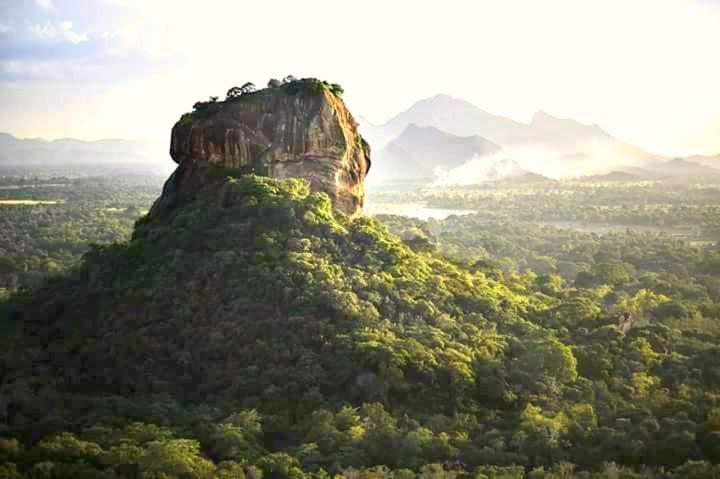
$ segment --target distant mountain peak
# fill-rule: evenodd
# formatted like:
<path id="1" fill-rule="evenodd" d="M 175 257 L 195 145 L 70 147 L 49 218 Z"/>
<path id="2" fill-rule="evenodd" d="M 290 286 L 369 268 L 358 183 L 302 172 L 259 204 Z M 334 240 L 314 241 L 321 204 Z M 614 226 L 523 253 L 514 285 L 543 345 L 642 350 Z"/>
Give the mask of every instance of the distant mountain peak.
<path id="1" fill-rule="evenodd" d="M 525 135 L 528 125 L 502 117 L 493 115 L 477 107 L 468 101 L 443 93 L 439 93 L 433 96 L 422 99 L 414 103 L 404 111 L 395 116 L 382 125 L 378 125 L 373 128 L 365 127 L 371 144 L 381 148 L 404 131 L 408 125 L 414 123 L 420 127 L 431 126 L 453 135 L 464 137 L 478 135 L 498 144 L 515 142 Z"/>
<path id="2" fill-rule="evenodd" d="M 437 130 L 437 129 L 431 126 L 421 126 L 416 123 L 409 123 L 403 132 L 413 131 L 432 130 Z"/>
<path id="3" fill-rule="evenodd" d="M 533 125 L 551 122 L 556 123 L 565 123 L 578 125 L 587 128 L 594 128 L 604 132 L 601 127 L 597 124 L 585 124 L 573 119 L 563 118 L 552 115 L 546 111 L 541 109 L 534 113 L 530 123 L 531 127 Z"/>
<path id="4" fill-rule="evenodd" d="M 12 135 L 7 133 L 1 132 L 0 133 L 0 144 L 6 144 L 15 142 L 18 140 Z"/>
<path id="5" fill-rule="evenodd" d="M 610 140 L 613 138 L 597 124 L 588 125 L 575 120 L 557 117 L 550 114 L 543 110 L 539 110 L 533 116 L 529 126 L 538 134 L 545 136 L 556 136 L 561 139 L 566 140 L 571 140 L 574 138 L 581 140 Z"/>
<path id="6" fill-rule="evenodd" d="M 452 104 L 474 107 L 472 108 L 477 108 L 469 102 L 463 99 L 455 97 L 451 95 L 443 93 L 438 93 L 432 97 L 425 100 L 431 102 L 438 104 L 449 105 L 454 105 Z"/>
<path id="7" fill-rule="evenodd" d="M 502 149 L 498 145 L 478 135 L 454 135 L 430 125 L 419 125 L 415 123 L 408 123 L 399 135 L 390 142 L 377 156 L 372 168 L 377 168 L 376 174 L 386 177 L 395 178 L 434 178 L 438 169 L 448 170 L 456 167 L 473 158 L 495 153 Z"/>
<path id="8" fill-rule="evenodd" d="M 406 127 L 390 144 L 393 145 L 410 141 L 418 141 L 432 143 L 440 141 L 450 144 L 457 144 L 463 142 L 470 144 L 481 145 L 489 150 L 497 151 L 502 148 L 493 142 L 479 135 L 455 135 L 431 125 L 419 125 L 416 123 L 409 123 Z"/>
<path id="9" fill-rule="evenodd" d="M 470 102 L 466 100 L 444 93 L 438 93 L 433 96 L 424 98 L 415 102 L 406 109 L 404 113 L 420 110 L 423 111 L 428 108 L 458 108 L 464 110 L 468 110 L 479 111 L 486 115 L 490 115 L 489 113 L 479 108 Z M 395 117 L 404 115 L 401 113 Z M 392 118 L 389 122 L 393 122 Z"/>
<path id="10" fill-rule="evenodd" d="M 535 112 L 531 120 L 531 123 L 534 123 L 543 121 L 547 119 L 553 119 L 554 117 L 546 112 L 546 111 L 541 109 Z"/>

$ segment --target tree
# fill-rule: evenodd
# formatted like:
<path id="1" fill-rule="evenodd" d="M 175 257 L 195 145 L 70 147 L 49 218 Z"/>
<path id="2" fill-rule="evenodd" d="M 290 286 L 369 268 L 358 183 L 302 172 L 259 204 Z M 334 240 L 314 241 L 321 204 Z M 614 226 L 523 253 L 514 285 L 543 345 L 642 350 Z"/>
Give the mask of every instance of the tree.
<path id="1" fill-rule="evenodd" d="M 232 100 L 240 97 L 243 93 L 242 89 L 240 87 L 234 86 L 228 90 L 226 96 L 226 100 Z"/>
<path id="2" fill-rule="evenodd" d="M 259 416 L 255 410 L 241 411 L 230 416 L 223 423 L 215 425 L 207 438 L 208 448 L 214 456 L 223 459 L 234 459 L 254 460 L 259 455 L 260 447 L 258 437 L 262 432 Z"/>
<path id="3" fill-rule="evenodd" d="M 75 435 L 71 433 L 65 432 L 54 437 L 44 440 L 37 444 L 34 451 L 47 457 L 58 461 L 77 460 L 81 460 L 85 462 L 94 462 L 103 452 L 99 445 L 95 443 L 81 440 Z"/>
<path id="4" fill-rule="evenodd" d="M 268 81 L 267 86 L 269 88 L 276 88 L 281 86 L 282 84 L 283 83 L 279 80 L 273 78 Z"/>
<path id="5" fill-rule="evenodd" d="M 614 286 L 619 286 L 630 281 L 631 279 L 631 275 L 625 265 L 620 263 L 601 263 L 593 266 L 592 272 L 600 284 L 606 284 Z"/>
<path id="6" fill-rule="evenodd" d="M 247 82 L 240 87 L 236 86 L 231 88 L 227 91 L 226 98 L 228 100 L 233 100 L 238 98 L 245 94 L 251 93 L 256 90 L 255 85 L 251 82 Z"/>
<path id="7" fill-rule="evenodd" d="M 542 292 L 546 294 L 553 295 L 559 294 L 562 290 L 564 285 L 564 280 L 561 275 L 551 273 L 546 275 L 539 276 L 537 279 L 537 285 L 541 288 Z"/>
<path id="8" fill-rule="evenodd" d="M 0 478 L 5 479 L 22 479 L 23 477 L 17 470 L 16 464 L 12 463 L 6 463 L 4 464 L 0 464 Z"/>
<path id="9" fill-rule="evenodd" d="M 272 477 L 282 479 L 294 479 L 304 476 L 297 459 L 285 453 L 273 453 L 263 457 L 258 464 L 262 471 L 267 474 L 267 477 Z"/>
<path id="10" fill-rule="evenodd" d="M 686 319 L 690 317 L 690 313 L 687 308 L 682 303 L 675 301 L 669 301 L 658 304 L 653 310 L 653 314 L 660 319 L 674 318 L 677 319 Z"/>
<path id="11" fill-rule="evenodd" d="M 631 297 L 624 297 L 619 300 L 613 309 L 614 314 L 623 313 L 627 313 L 637 319 L 645 319 L 648 312 L 653 312 L 660 306 L 669 302 L 670 298 L 664 295 L 656 293 L 647 289 L 641 289 Z"/>
<path id="12" fill-rule="evenodd" d="M 250 93 L 256 90 L 256 89 L 255 85 L 251 82 L 247 82 L 240 87 L 242 94 L 245 94 Z"/>
<path id="13" fill-rule="evenodd" d="M 552 378 L 561 384 L 574 382 L 578 378 L 577 367 L 577 361 L 570 348 L 556 339 L 552 338 L 545 340 L 535 341 L 529 345 L 527 351 L 518 358 L 516 365 L 516 372 L 532 381 L 538 381 L 545 377 Z"/>
<path id="14" fill-rule="evenodd" d="M 331 85 L 330 83 L 330 89 L 333 94 L 338 97 L 342 96 L 344 92 L 344 88 L 340 85 L 336 83 L 332 83 Z"/>
<path id="15" fill-rule="evenodd" d="M 156 441 L 148 444 L 146 453 L 140 460 L 140 467 L 144 474 L 150 477 L 183 477 L 200 479 L 213 477 L 214 467 L 213 463 L 201 456 L 199 442 L 187 439 L 176 439 L 168 441 Z"/>
<path id="16" fill-rule="evenodd" d="M 21 271 L 17 263 L 13 258 L 5 256 L 0 256 L 0 274 L 9 274 Z"/>
<path id="17" fill-rule="evenodd" d="M 591 298 L 583 296 L 576 296 L 566 300 L 556 308 L 554 312 L 556 317 L 564 324 L 576 324 L 580 322 L 585 322 L 594 320 L 600 315 L 601 309 Z"/>
<path id="18" fill-rule="evenodd" d="M 597 281 L 595 277 L 592 273 L 585 271 L 581 271 L 576 274 L 575 283 L 576 287 L 583 288 L 587 288 L 587 289 L 595 287 L 597 285 Z"/>

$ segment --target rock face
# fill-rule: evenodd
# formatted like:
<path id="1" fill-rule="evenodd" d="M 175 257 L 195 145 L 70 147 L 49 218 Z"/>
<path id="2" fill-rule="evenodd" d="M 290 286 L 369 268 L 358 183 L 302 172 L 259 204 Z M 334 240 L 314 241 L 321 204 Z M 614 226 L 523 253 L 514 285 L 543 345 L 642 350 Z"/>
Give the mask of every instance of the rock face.
<path id="1" fill-rule="evenodd" d="M 370 148 L 358 132 L 356 122 L 340 98 L 322 82 L 310 78 L 248 94 L 227 101 L 198 104 L 194 113 L 184 115 L 173 127 L 170 154 L 179 166 L 166 183 L 162 195 L 153 206 L 149 217 L 160 215 L 165 210 L 174 208 L 184 197 L 205 186 L 214 176 L 234 176 L 252 173 L 279 179 L 298 177 L 308 180 L 312 190 L 326 192 L 337 209 L 351 216 L 361 213 L 364 196 L 364 180 L 370 168 Z"/>

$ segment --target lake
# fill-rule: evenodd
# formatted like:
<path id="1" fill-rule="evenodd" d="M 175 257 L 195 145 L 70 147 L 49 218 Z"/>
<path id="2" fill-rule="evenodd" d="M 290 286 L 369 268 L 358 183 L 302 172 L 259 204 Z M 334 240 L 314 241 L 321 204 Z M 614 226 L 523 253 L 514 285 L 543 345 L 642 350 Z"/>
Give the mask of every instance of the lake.
<path id="1" fill-rule="evenodd" d="M 435 208 L 429 207 L 422 203 L 404 203 L 400 204 L 386 203 L 370 203 L 364 206 L 364 212 L 368 215 L 373 216 L 383 214 L 399 215 L 424 220 L 432 219 L 441 220 L 453 215 L 466 215 L 476 213 L 476 210 Z"/>
<path id="2" fill-rule="evenodd" d="M 32 205 L 30 206 L 39 205 L 51 205 L 58 204 L 58 201 L 50 200 L 0 200 L 0 206 L 5 205 L 15 206 L 16 205 Z"/>

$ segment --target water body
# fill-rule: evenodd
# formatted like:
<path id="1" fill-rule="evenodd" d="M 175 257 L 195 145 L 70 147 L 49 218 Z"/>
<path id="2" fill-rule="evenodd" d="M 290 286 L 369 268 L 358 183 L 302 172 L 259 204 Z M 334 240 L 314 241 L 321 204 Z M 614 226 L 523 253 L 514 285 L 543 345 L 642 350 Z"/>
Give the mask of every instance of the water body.
<path id="1" fill-rule="evenodd" d="M 17 190 L 31 188 L 59 187 L 65 187 L 69 184 L 61 183 L 48 183 L 46 184 L 39 184 L 17 185 L 8 185 L 0 186 L 0 190 Z"/>
<path id="2" fill-rule="evenodd" d="M 39 205 L 54 205 L 59 203 L 58 201 L 50 200 L 0 200 L 0 206 L 5 205 L 15 206 L 18 205 L 32 205 L 30 206 Z"/>
<path id="3" fill-rule="evenodd" d="M 371 216 L 382 214 L 388 214 L 404 216 L 425 220 L 433 219 L 437 220 L 441 220 L 453 215 L 466 215 L 476 213 L 476 210 L 462 209 L 450 209 L 429 207 L 422 203 L 407 203 L 397 204 L 369 203 L 364 208 L 365 213 Z"/>

